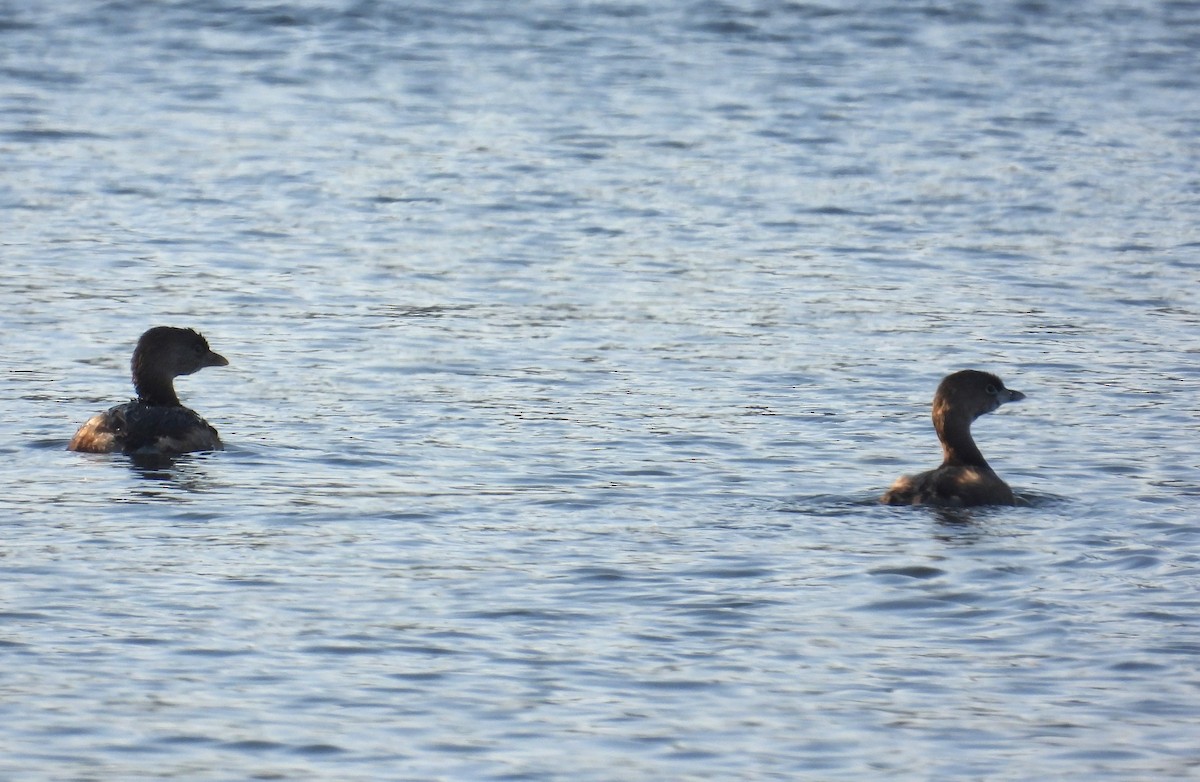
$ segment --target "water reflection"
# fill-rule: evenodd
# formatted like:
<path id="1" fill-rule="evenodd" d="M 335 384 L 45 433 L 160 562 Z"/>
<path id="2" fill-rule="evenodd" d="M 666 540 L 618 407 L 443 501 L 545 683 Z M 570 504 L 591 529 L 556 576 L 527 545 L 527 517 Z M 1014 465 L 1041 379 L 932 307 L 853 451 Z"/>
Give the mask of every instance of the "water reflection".
<path id="1" fill-rule="evenodd" d="M 137 479 L 156 485 L 157 489 L 134 489 L 136 495 L 148 498 L 157 498 L 184 493 L 207 493 L 213 489 L 213 483 L 209 476 L 207 467 L 213 455 L 187 454 L 171 456 L 138 454 L 127 456 L 113 456 L 113 460 L 121 460 Z"/>

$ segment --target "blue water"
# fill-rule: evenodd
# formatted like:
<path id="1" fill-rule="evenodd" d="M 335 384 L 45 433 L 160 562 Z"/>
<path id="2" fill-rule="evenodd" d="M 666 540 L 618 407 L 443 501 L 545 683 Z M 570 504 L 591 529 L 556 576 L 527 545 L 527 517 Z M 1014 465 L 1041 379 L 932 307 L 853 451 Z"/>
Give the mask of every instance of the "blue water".
<path id="1" fill-rule="evenodd" d="M 1200 95 L 1200 3 L 554 2 L 52 2 L 0 6 L 0 424 L 7 479 L 0 522 L 0 779 L 550 780 L 1183 779 L 1200 775 L 1200 438 Z M 128 357 L 141 330 L 158 323 L 199 328 L 231 364 L 180 380 L 180 395 L 220 430 L 228 449 L 153 467 L 63 449 L 83 419 L 130 396 Z M 968 366 L 993 371 L 1029 398 L 975 423 L 981 449 L 1027 504 L 953 513 L 874 504 L 892 479 L 938 463 L 928 404 L 940 376 Z"/>

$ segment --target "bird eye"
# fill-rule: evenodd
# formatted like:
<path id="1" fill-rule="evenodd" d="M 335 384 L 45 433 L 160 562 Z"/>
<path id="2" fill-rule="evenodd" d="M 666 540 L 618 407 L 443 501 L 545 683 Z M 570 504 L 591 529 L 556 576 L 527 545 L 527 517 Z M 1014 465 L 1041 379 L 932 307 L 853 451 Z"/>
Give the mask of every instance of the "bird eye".
<path id="1" fill-rule="evenodd" d="M 996 395 L 998 392 L 996 387 L 992 384 L 987 384 L 985 391 L 990 395 Z"/>

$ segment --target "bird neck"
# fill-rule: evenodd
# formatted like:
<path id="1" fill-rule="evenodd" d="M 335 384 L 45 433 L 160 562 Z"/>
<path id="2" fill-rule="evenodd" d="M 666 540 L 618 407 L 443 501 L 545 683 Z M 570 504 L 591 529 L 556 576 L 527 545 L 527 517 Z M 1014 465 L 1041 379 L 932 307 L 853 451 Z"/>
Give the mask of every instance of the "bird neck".
<path id="1" fill-rule="evenodd" d="M 970 428 L 972 420 L 969 416 L 957 415 L 937 415 L 935 410 L 934 425 L 943 449 L 943 465 L 972 466 L 990 469 L 971 434 Z"/>
<path id="2" fill-rule="evenodd" d="M 134 375 L 134 385 L 138 395 L 138 400 L 148 405 L 161 406 L 182 406 L 173 386 L 173 377 L 149 375 L 143 373 Z"/>

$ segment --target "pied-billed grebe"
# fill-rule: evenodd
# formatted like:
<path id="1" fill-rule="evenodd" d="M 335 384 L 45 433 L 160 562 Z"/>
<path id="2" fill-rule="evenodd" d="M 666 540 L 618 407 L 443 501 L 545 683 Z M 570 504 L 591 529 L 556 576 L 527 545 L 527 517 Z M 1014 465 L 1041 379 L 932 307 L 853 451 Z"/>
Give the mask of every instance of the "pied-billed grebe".
<path id="1" fill-rule="evenodd" d="M 898 479 L 880 500 L 884 503 L 894 505 L 910 505 L 928 504 L 960 507 L 965 506 L 1014 504 L 1014 496 L 1010 488 L 989 466 L 971 436 L 970 428 L 973 421 L 981 415 L 992 412 L 1005 403 L 1024 399 L 1025 395 L 1018 391 L 1007 389 L 1001 379 L 992 374 L 975 370 L 963 370 L 946 376 L 939 385 L 934 397 L 932 408 L 933 424 L 943 448 L 943 464 L 936 469 Z"/>
<path id="2" fill-rule="evenodd" d="M 194 411 L 181 405 L 173 386 L 174 377 L 191 374 L 205 367 L 229 365 L 227 359 L 211 350 L 203 336 L 191 329 L 160 326 L 147 330 L 139 339 L 131 361 L 133 383 L 138 395 L 136 399 L 93 416 L 75 434 L 68 446 L 68 450 L 98 453 L 122 452 L 129 454 L 168 456 L 193 451 L 219 450 L 223 448 L 216 430 Z"/>

